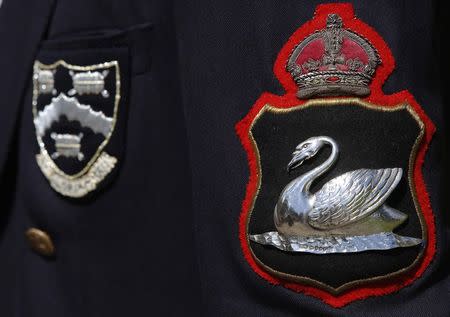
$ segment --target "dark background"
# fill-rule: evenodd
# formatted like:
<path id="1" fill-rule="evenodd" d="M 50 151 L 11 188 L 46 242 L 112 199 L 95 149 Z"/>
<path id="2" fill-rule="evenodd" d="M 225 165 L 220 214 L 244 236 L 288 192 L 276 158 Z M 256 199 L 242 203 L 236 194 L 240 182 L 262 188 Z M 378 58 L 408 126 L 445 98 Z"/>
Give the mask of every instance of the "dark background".
<path id="1" fill-rule="evenodd" d="M 406 109 L 392 112 L 377 111 L 354 105 L 338 105 L 336 106 L 315 106 L 288 112 L 276 113 L 268 111 L 263 114 L 252 128 L 254 138 L 259 150 L 262 174 L 262 182 L 249 223 L 249 234 L 259 234 L 269 231 L 276 231 L 273 220 L 274 208 L 283 189 L 289 182 L 324 162 L 331 153 L 328 147 L 290 173 L 286 173 L 286 167 L 296 146 L 310 137 L 322 135 L 332 137 L 338 144 L 340 153 L 336 163 L 328 172 L 320 177 L 311 187 L 310 192 L 315 193 L 327 182 L 336 177 L 350 171 L 363 168 L 372 169 L 401 167 L 404 171 L 402 179 L 388 199 L 386 204 L 408 215 L 408 220 L 394 232 L 402 235 L 422 238 L 422 232 L 418 216 L 412 198 L 408 183 L 410 156 L 415 142 L 420 132 L 418 124 Z M 251 247 L 257 258 L 269 267 L 277 271 L 297 276 L 308 277 L 336 288 L 345 283 L 391 273 L 410 266 L 421 251 L 421 246 L 383 251 L 372 251 L 350 254 L 317 255 L 305 253 L 295 253 L 283 252 L 275 248 L 251 242 Z"/>
<path id="2" fill-rule="evenodd" d="M 427 271 L 412 285 L 394 294 L 355 302 L 340 309 L 331 308 L 317 299 L 269 284 L 252 271 L 243 257 L 238 238 L 238 219 L 249 173 L 246 155 L 234 131 L 234 125 L 245 116 L 257 98 L 265 91 L 282 95 L 283 91 L 272 72 L 274 61 L 283 44 L 298 27 L 312 18 L 315 6 L 323 1 L 289 0 L 230 1 L 102 0 L 5 0 L 0 12 L 1 71 L 0 86 L 0 159 L 1 181 L 0 250 L 0 315 L 13 317 L 148 316 L 418 316 L 447 317 L 450 313 L 448 303 L 449 281 L 448 149 L 444 132 L 447 128 L 449 94 L 448 85 L 448 52 L 444 49 L 448 36 L 448 14 L 442 1 L 403 0 L 353 1 L 357 16 L 380 33 L 390 47 L 397 65 L 383 89 L 388 94 L 408 88 L 434 122 L 438 129 L 426 157 L 424 175 L 437 223 L 437 254 Z M 121 170 L 111 186 L 82 207 L 56 194 L 39 171 L 34 159 L 35 142 L 29 95 L 33 63 L 41 41 L 101 29 L 121 29 L 145 22 L 155 23 L 155 30 L 151 36 L 137 38 L 133 45 L 139 44 L 132 60 L 146 63 L 145 71 L 132 71 L 125 157 Z M 22 233 L 32 225 L 48 231 L 56 244 L 57 256 L 51 262 L 31 252 Z"/>
<path id="3" fill-rule="evenodd" d="M 120 63 L 119 75 L 123 84 L 118 107 L 117 130 L 113 132 L 113 136 L 105 150 L 109 154 L 121 160 L 124 144 L 124 138 L 123 134 L 126 129 L 126 120 L 122 120 L 122 117 L 127 117 L 126 107 L 122 106 L 126 103 L 129 91 L 127 65 L 128 61 L 127 50 L 122 49 L 106 50 L 97 47 L 94 53 L 84 51 L 73 54 L 73 50 L 51 49 L 43 49 L 36 58 L 42 63 L 49 65 L 54 63 L 61 59 L 72 65 L 86 66 L 99 64 L 108 61 L 116 60 Z M 59 121 L 55 121 L 43 137 L 43 141 L 47 150 L 50 155 L 56 152 L 55 141 L 51 137 L 52 132 L 63 134 L 68 133 L 77 135 L 82 132 L 80 152 L 84 154 L 84 159 L 80 161 L 71 157 L 61 156 L 53 160 L 64 173 L 72 175 L 81 171 L 96 153 L 99 146 L 106 139 L 102 133 L 95 133 L 90 127 L 82 127 L 79 122 L 68 121 L 66 116 L 62 116 Z M 109 94 L 107 99 L 98 94 L 73 95 L 83 105 L 90 105 L 93 111 L 101 111 L 108 117 L 113 117 L 114 113 L 116 90 L 116 67 L 111 67 L 105 79 L 105 88 Z M 71 97 L 67 94 L 73 87 L 71 75 L 66 67 L 59 64 L 54 75 L 56 94 L 39 94 L 37 100 L 37 111 L 42 111 L 55 98 L 62 94 Z M 37 146 L 36 153 L 40 152 Z M 105 70 L 100 68 L 99 72 Z"/>

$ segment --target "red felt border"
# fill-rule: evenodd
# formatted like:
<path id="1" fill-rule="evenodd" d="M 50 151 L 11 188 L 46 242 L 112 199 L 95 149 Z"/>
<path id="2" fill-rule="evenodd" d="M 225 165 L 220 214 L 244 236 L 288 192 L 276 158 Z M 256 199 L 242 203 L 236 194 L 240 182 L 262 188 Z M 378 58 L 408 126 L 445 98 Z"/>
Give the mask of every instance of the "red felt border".
<path id="1" fill-rule="evenodd" d="M 250 173 L 245 198 L 243 202 L 239 222 L 239 236 L 244 256 L 251 267 L 257 274 L 272 284 L 281 285 L 292 290 L 316 297 L 334 307 L 341 307 L 353 301 L 373 296 L 385 295 L 399 290 L 408 285 L 421 276 L 431 262 L 436 252 L 436 242 L 434 217 L 431 207 L 429 197 L 423 177 L 422 170 L 425 154 L 435 130 L 435 126 L 411 94 L 407 91 L 403 91 L 390 95 L 385 95 L 381 89 L 384 82 L 394 69 L 395 63 L 391 51 L 383 39 L 374 29 L 355 17 L 352 5 L 347 3 L 341 4 L 325 4 L 317 6 L 314 18 L 303 25 L 291 36 L 278 55 L 274 67 L 274 73 L 287 92 L 281 96 L 265 93 L 258 99 L 244 119 L 236 124 L 236 131 L 247 153 Z M 405 274 L 385 280 L 372 281 L 364 282 L 337 295 L 332 294 L 322 289 L 309 285 L 288 281 L 272 275 L 259 266 L 253 257 L 247 239 L 246 227 L 248 215 L 256 194 L 259 181 L 257 157 L 252 142 L 249 137 L 251 125 L 262 108 L 267 104 L 280 108 L 288 108 L 305 104 L 306 100 L 300 100 L 296 97 L 297 87 L 290 74 L 286 71 L 285 66 L 294 47 L 310 34 L 325 27 L 326 18 L 329 13 L 337 13 L 342 17 L 344 26 L 367 38 L 378 51 L 382 61 L 370 85 L 371 94 L 362 100 L 385 107 L 390 107 L 407 102 L 415 111 L 425 125 L 425 134 L 417 153 L 413 176 L 418 199 L 427 228 L 427 243 L 423 256 L 415 267 Z"/>

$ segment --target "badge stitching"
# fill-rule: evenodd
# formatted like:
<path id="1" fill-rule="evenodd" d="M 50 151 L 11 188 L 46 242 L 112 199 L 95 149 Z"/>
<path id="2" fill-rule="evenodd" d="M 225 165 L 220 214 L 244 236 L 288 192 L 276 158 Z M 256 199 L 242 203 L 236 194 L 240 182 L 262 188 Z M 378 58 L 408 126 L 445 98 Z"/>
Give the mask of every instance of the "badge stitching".
<path id="1" fill-rule="evenodd" d="M 34 68 L 33 83 L 32 110 L 36 131 L 36 137 L 40 151 L 36 156 L 37 163 L 43 173 L 50 182 L 50 184 L 54 190 L 65 196 L 79 198 L 96 189 L 98 184 L 114 169 L 118 159 L 103 151 L 113 135 L 115 129 L 121 96 L 121 86 L 120 69 L 118 61 L 112 61 L 86 66 L 72 65 L 63 60 L 59 60 L 54 63 L 47 65 L 35 60 Z M 41 111 L 37 111 L 37 99 L 42 90 L 40 84 L 38 74 L 42 71 L 56 71 L 60 65 L 71 71 L 80 71 L 76 74 L 85 74 L 96 75 L 99 69 L 109 69 L 114 68 L 116 77 L 115 81 L 116 89 L 112 119 L 109 123 L 109 130 L 107 134 L 102 133 L 105 137 L 88 163 L 78 172 L 72 175 L 67 174 L 63 171 L 54 163 L 43 142 L 39 132 L 39 114 L 53 106 L 55 108 L 54 102 L 61 100 L 70 101 L 77 107 L 76 111 L 80 112 L 87 111 L 94 117 L 101 118 L 108 121 L 105 115 L 100 111 L 93 111 L 89 105 L 81 105 L 75 97 L 68 97 L 64 92 L 60 92 L 58 97 L 52 98 L 52 102 Z M 83 93 L 91 93 L 88 87 L 84 86 Z M 103 88 L 100 94 L 106 98 L 105 95 Z M 97 87 L 102 86 L 98 83 L 92 83 Z M 83 87 L 82 83 L 78 83 L 77 87 Z M 108 74 L 102 74 L 102 80 Z"/>
<path id="2" fill-rule="evenodd" d="M 250 126 L 248 132 L 248 137 L 251 142 L 255 152 L 258 169 L 258 188 L 253 197 L 252 206 L 247 214 L 246 223 L 247 229 L 245 233 L 247 242 L 249 243 L 248 225 L 253 213 L 254 205 L 258 196 L 261 184 L 262 176 L 262 171 L 258 147 L 256 141 L 253 137 L 252 130 L 253 126 L 258 122 L 259 118 L 265 112 L 284 113 L 294 111 L 299 111 L 311 107 L 324 107 L 338 105 L 346 106 L 347 105 L 357 105 L 375 111 L 392 112 L 406 109 L 416 122 L 420 128 L 420 132 L 417 137 L 410 152 L 408 174 L 408 186 L 411 191 L 416 211 L 419 218 L 422 230 L 422 238 L 426 239 L 426 226 L 422 214 L 422 209 L 417 200 L 417 194 L 413 182 L 414 167 L 417 151 L 423 138 L 425 133 L 424 124 L 418 115 L 410 105 L 404 104 L 386 107 L 378 105 L 371 104 L 358 99 L 317 99 L 315 100 L 309 100 L 305 103 L 289 108 L 278 108 L 269 104 L 264 105 L 255 117 Z M 333 294 L 338 294 L 362 282 L 375 281 L 397 276 L 404 273 L 414 268 L 420 260 L 423 255 L 422 249 L 413 263 L 407 267 L 392 273 L 365 279 L 352 281 L 336 288 L 330 286 L 326 284 L 304 276 L 296 276 L 278 271 L 261 262 L 253 253 L 250 248 L 252 255 L 257 262 L 271 272 L 278 275 L 283 278 L 289 277 L 291 279 L 302 282 L 306 282 L 312 285 L 318 285 Z"/>
<path id="3" fill-rule="evenodd" d="M 384 82 L 394 69 L 395 63 L 390 49 L 378 33 L 362 21 L 354 17 L 352 4 L 324 4 L 317 7 L 314 17 L 295 31 L 280 51 L 274 65 L 274 73 L 285 89 L 285 95 L 279 96 L 264 92 L 245 117 L 236 124 L 236 131 L 247 154 L 250 173 L 239 219 L 239 237 L 245 258 L 255 272 L 269 282 L 276 285 L 280 284 L 289 289 L 319 298 L 329 305 L 337 308 L 342 307 L 356 300 L 363 299 L 368 297 L 385 295 L 399 290 L 410 284 L 420 277 L 431 263 L 436 252 L 436 242 L 434 217 L 424 179 L 422 169 L 426 152 L 436 128 L 412 95 L 406 90 L 390 95 L 385 95 L 381 88 Z M 289 108 L 302 105 L 305 101 L 297 99 L 296 94 L 298 88 L 290 72 L 286 69 L 286 65 L 292 52 L 299 43 L 317 30 L 325 27 L 325 16 L 331 13 L 338 13 L 346 23 L 346 28 L 356 32 L 365 39 L 369 39 L 372 45 L 376 47 L 383 62 L 378 68 L 369 86 L 371 90 L 370 95 L 361 100 L 369 103 L 391 107 L 407 102 L 424 124 L 423 139 L 418 146 L 413 169 L 408 168 L 413 174 L 413 178 L 408 183 L 410 188 L 413 180 L 416 197 L 414 205 L 420 204 L 423 218 L 421 221 L 422 233 L 426 238 L 427 243 L 422 257 L 410 271 L 388 281 L 368 283 L 363 280 L 359 288 L 350 288 L 338 294 L 305 283 L 300 284 L 279 278 L 262 269 L 253 256 L 247 240 L 248 225 L 247 220 L 247 212 L 253 209 L 253 198 L 258 192 L 258 180 L 260 172 L 257 168 L 254 145 L 249 141 L 247 133 L 253 120 L 265 104 L 270 104 L 279 108 Z M 343 100 L 340 96 L 326 100 L 338 102 Z"/>

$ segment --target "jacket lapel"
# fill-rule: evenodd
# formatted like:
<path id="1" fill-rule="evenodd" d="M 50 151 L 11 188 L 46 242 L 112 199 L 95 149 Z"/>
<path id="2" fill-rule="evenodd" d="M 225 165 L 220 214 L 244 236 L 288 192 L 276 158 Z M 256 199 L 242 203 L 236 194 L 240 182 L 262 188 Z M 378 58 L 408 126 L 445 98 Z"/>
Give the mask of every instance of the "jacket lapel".
<path id="1" fill-rule="evenodd" d="M 5 163 L 11 146 L 13 134 L 19 112 L 24 102 L 23 98 L 24 90 L 32 77 L 32 68 L 33 62 L 39 43 L 44 35 L 49 23 L 53 6 L 54 0 L 41 0 L 37 1 L 17 0 L 5 0 L 0 11 L 0 41 L 1 45 L 0 64 L 0 182 L 4 172 Z"/>

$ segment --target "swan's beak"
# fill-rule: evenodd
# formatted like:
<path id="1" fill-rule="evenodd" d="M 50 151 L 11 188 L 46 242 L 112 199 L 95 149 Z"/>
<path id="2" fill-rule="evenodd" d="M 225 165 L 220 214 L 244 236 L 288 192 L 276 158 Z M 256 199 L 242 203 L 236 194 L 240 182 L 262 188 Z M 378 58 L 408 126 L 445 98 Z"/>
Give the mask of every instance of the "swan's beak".
<path id="1" fill-rule="evenodd" d="M 287 167 L 287 171 L 289 172 L 298 167 L 307 159 L 309 158 L 307 154 L 303 152 L 299 151 L 300 152 L 294 152 L 291 160 L 288 164 Z"/>

